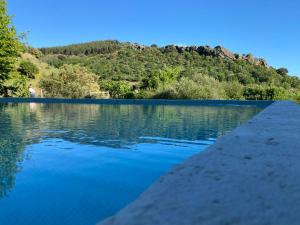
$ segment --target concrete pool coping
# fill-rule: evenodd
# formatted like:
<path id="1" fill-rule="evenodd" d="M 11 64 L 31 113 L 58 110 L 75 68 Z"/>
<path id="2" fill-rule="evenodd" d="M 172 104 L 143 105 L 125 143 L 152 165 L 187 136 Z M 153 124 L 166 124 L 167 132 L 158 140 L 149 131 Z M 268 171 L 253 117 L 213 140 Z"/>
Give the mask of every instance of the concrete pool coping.
<path id="1" fill-rule="evenodd" d="M 211 146 L 205 151 L 192 157 L 163 176 L 139 197 L 114 216 L 98 224 L 101 225 L 199 225 L 286 225 L 299 224 L 300 216 L 300 106 L 295 103 L 287 101 L 280 101 L 274 103 L 249 121 L 228 134 L 218 139 L 215 144 Z"/>

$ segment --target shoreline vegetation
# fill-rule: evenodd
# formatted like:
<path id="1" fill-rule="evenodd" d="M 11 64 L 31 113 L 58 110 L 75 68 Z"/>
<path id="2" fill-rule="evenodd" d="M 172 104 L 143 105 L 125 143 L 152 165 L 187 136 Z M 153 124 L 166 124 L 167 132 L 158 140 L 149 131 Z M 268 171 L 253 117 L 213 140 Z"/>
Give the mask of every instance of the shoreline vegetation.
<path id="1" fill-rule="evenodd" d="M 171 45 L 160 47 L 156 45 L 146 46 L 135 43 L 123 42 L 112 40 L 100 41 L 57 47 L 37 49 L 22 43 L 11 21 L 11 17 L 7 15 L 5 0 L 0 0 L 0 97 L 29 97 L 28 85 L 32 84 L 38 96 L 42 92 L 44 97 L 61 98 L 106 98 L 129 99 L 187 99 L 258 100 L 292 100 L 300 102 L 300 79 L 295 76 L 291 76 L 286 68 L 275 69 L 267 64 L 266 60 L 257 58 L 250 54 L 242 55 L 234 53 L 220 46 L 213 48 L 206 46 L 181 46 Z"/>

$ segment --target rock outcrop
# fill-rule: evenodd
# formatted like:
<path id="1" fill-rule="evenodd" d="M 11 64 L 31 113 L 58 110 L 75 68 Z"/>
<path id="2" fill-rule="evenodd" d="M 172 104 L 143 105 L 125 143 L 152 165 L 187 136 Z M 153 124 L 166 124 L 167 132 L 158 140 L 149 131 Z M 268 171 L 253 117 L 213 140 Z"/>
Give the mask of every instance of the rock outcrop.
<path id="1" fill-rule="evenodd" d="M 172 45 L 168 45 L 164 47 L 163 46 L 163 50 L 167 51 L 176 51 L 180 53 L 184 53 L 185 51 L 190 52 L 196 52 L 204 56 L 209 56 L 216 57 L 225 58 L 236 61 L 239 60 L 243 60 L 249 62 L 250 64 L 263 66 L 264 67 L 269 67 L 269 66 L 265 60 L 261 58 L 256 58 L 250 54 L 244 55 L 234 53 L 225 48 L 221 46 L 217 46 L 214 48 L 209 47 L 211 46 L 182 46 Z"/>
<path id="2" fill-rule="evenodd" d="M 136 43 L 132 43 L 128 42 L 129 45 L 133 48 L 139 50 L 143 50 L 147 48 L 147 46 Z"/>

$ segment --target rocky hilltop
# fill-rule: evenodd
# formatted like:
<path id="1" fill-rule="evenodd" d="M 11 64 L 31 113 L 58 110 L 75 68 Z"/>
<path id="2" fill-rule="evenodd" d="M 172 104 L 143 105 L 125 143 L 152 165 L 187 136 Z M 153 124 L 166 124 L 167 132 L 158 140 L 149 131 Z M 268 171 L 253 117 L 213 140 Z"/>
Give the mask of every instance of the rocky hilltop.
<path id="1" fill-rule="evenodd" d="M 175 45 L 168 45 L 162 48 L 167 49 L 165 50 L 175 49 L 180 53 L 182 53 L 186 51 L 191 52 L 196 52 L 200 54 L 200 55 L 207 56 L 217 57 L 226 58 L 233 60 L 244 60 L 254 65 L 260 65 L 269 68 L 269 66 L 266 61 L 266 60 L 261 58 L 257 58 L 250 54 L 240 54 L 234 53 L 225 48 L 221 46 L 217 46 L 213 48 L 209 46 L 187 46 L 187 47 Z M 138 49 L 143 49 L 144 47 L 142 46 Z"/>
<path id="2" fill-rule="evenodd" d="M 127 42 L 120 42 L 116 40 L 107 40 L 105 41 L 98 41 L 73 45 L 57 47 L 49 48 L 41 48 L 40 50 L 45 54 L 52 54 L 75 55 L 87 55 L 104 54 L 116 52 L 123 48 L 128 48 L 140 51 L 146 51 L 152 48 L 157 48 L 163 52 L 177 51 L 179 53 L 190 52 L 197 52 L 199 55 L 217 57 L 229 59 L 234 61 L 243 60 L 248 62 L 253 65 L 259 65 L 269 69 L 269 66 L 265 59 L 255 57 L 251 54 L 240 54 L 234 53 L 227 49 L 221 46 L 211 47 L 207 45 L 201 46 L 186 46 L 172 45 L 168 45 L 161 47 L 154 45 L 148 46 L 137 43 Z"/>
<path id="3" fill-rule="evenodd" d="M 244 60 L 250 63 L 250 64 L 263 66 L 267 68 L 269 68 L 269 66 L 266 61 L 265 59 L 259 58 L 254 57 L 252 54 L 240 54 L 234 53 L 225 48 L 221 46 L 217 46 L 213 48 L 207 45 L 203 46 L 184 46 L 172 45 L 168 45 L 163 47 L 160 49 L 167 51 L 171 51 L 175 50 L 179 53 L 190 52 L 196 52 L 200 54 L 200 55 L 207 56 L 226 58 L 233 60 Z M 127 42 L 131 48 L 138 50 L 144 50 L 148 48 L 147 46 L 138 44 L 139 43 L 131 43 Z M 158 47 L 155 44 L 154 47 Z"/>

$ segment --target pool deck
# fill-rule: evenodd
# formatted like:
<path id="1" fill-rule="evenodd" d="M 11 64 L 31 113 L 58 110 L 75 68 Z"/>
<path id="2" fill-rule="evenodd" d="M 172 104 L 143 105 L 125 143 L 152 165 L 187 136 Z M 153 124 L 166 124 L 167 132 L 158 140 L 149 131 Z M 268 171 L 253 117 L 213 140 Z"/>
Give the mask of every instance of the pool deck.
<path id="1" fill-rule="evenodd" d="M 298 225 L 300 220 L 300 106 L 287 100 L 274 103 L 245 124 L 217 140 L 217 142 L 205 151 L 192 157 L 161 178 L 137 199 L 114 216 L 104 221 L 99 225 L 210 225 Z"/>

